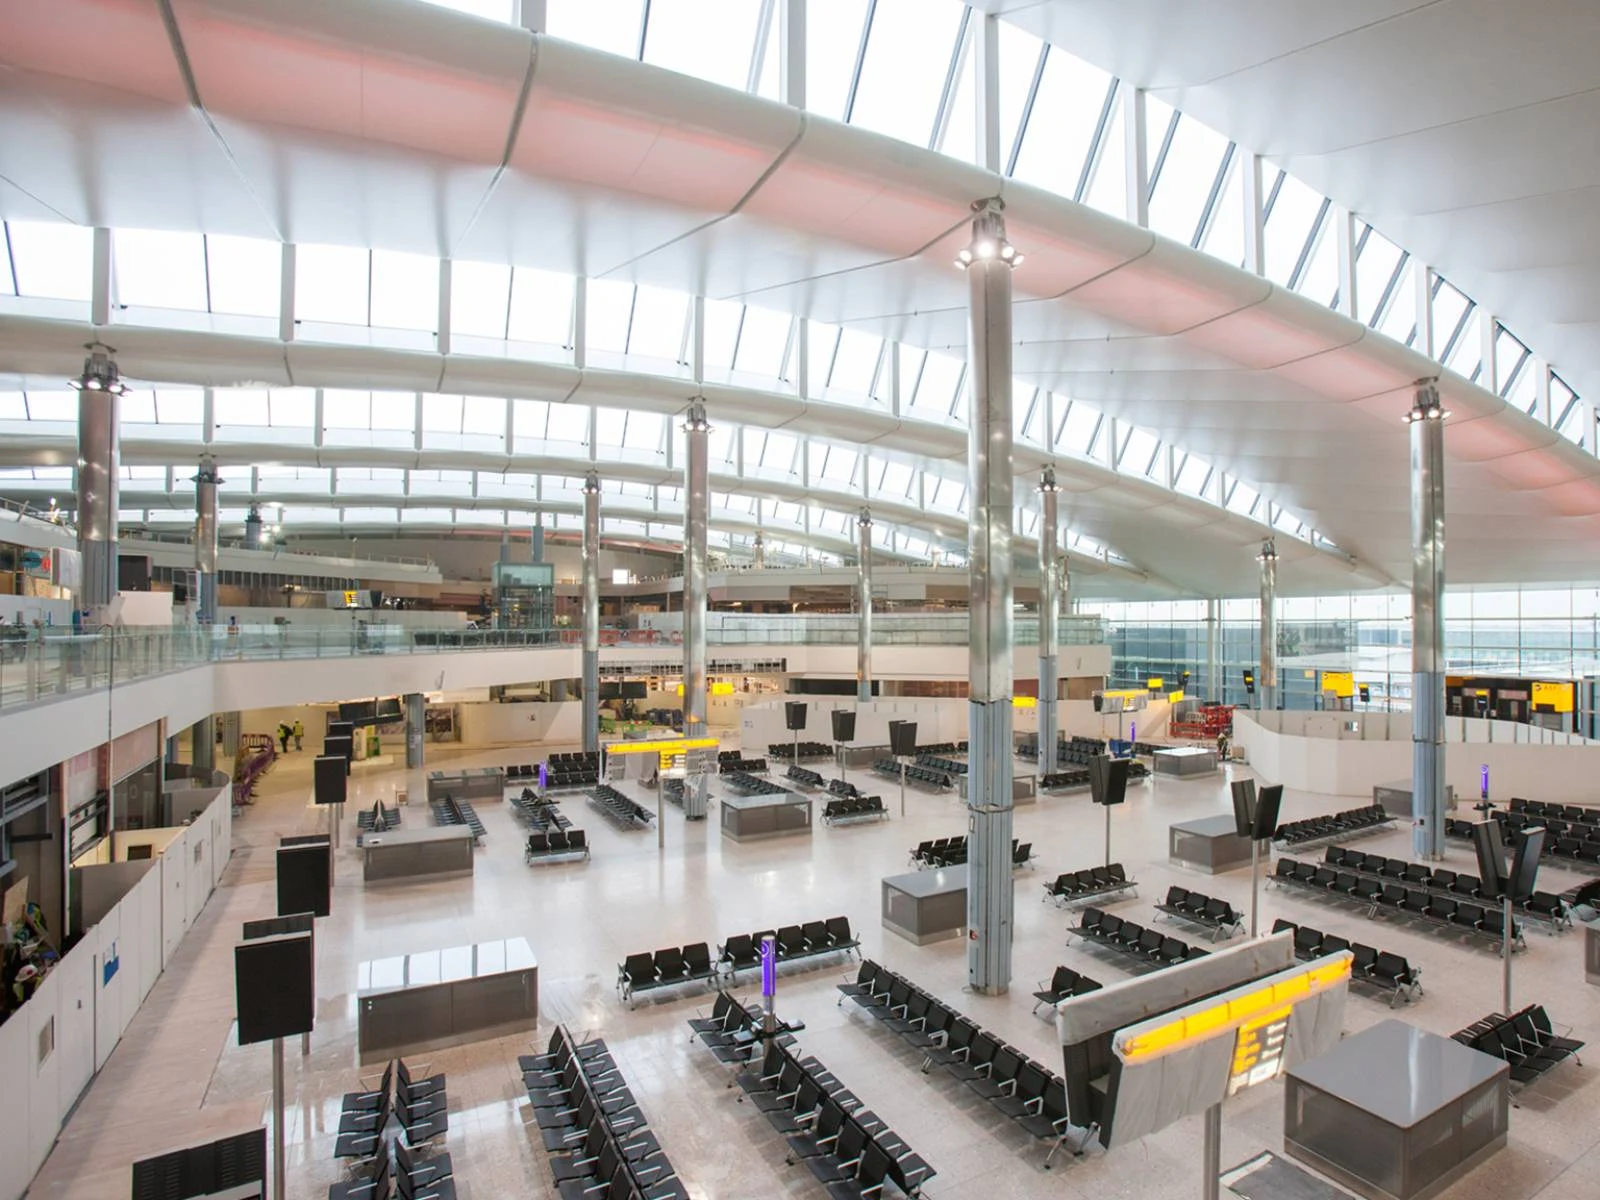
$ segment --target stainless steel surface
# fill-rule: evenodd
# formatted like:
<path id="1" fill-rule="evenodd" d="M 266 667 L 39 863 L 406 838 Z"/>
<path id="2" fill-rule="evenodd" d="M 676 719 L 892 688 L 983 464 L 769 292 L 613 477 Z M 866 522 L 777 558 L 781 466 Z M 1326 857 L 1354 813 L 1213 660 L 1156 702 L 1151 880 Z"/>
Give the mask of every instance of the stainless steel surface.
<path id="1" fill-rule="evenodd" d="M 202 456 L 197 474 L 193 480 L 196 490 L 196 520 L 194 540 L 196 567 L 196 620 L 207 626 L 215 621 L 217 597 L 217 487 L 221 481 L 214 459 L 209 456 Z"/>
<path id="2" fill-rule="evenodd" d="M 82 578 L 78 607 L 91 610 L 109 603 L 117 589 L 117 528 L 120 463 L 118 419 L 119 398 L 115 391 L 84 389 L 79 391 L 77 483 L 78 546 L 81 554 Z"/>
<path id="3" fill-rule="evenodd" d="M 857 658 L 857 698 L 859 703 L 868 703 L 872 700 L 871 685 L 872 597 L 871 539 L 872 521 L 869 509 L 862 508 L 858 517 L 858 542 L 857 595 L 858 617 Z"/>
<path id="4" fill-rule="evenodd" d="M 1253 841 L 1238 835 L 1233 816 L 1229 814 L 1191 819 L 1169 825 L 1169 861 L 1211 874 L 1219 874 L 1247 865 L 1251 862 Z"/>
<path id="5" fill-rule="evenodd" d="M 721 799 L 719 806 L 719 824 L 723 835 L 736 843 L 794 834 L 810 834 L 813 824 L 813 808 L 811 798 L 795 793 L 784 793 L 777 795 L 751 796 L 745 797 L 727 796 Z"/>
<path id="6" fill-rule="evenodd" d="M 1258 707 L 1266 712 L 1277 709 L 1278 680 L 1276 656 L 1277 646 L 1276 623 L 1276 578 L 1277 556 L 1274 539 L 1268 538 L 1263 541 L 1258 559 L 1260 574 L 1259 661 L 1257 685 Z"/>
<path id="7" fill-rule="evenodd" d="M 207 716 L 196 722 L 191 728 L 191 761 L 196 768 L 203 771 L 215 770 L 216 721 L 214 716 Z"/>
<path id="8" fill-rule="evenodd" d="M 357 970 L 357 1044 L 363 1062 L 384 1053 L 449 1046 L 533 1027 L 537 1017 L 537 961 L 525 939 L 513 938 L 359 963 Z"/>
<path id="9" fill-rule="evenodd" d="M 1012 795 L 1012 563 L 1013 485 L 1012 462 L 1012 270 L 1017 258 L 1007 240 L 1001 201 L 994 199 L 975 204 L 971 244 L 960 253 L 969 284 L 969 626 L 969 798 L 968 981 L 973 990 L 987 995 L 1007 992 L 1011 973 L 1013 904 L 1011 881 Z"/>
<path id="10" fill-rule="evenodd" d="M 970 878 L 969 866 L 958 866 L 944 869 L 908 873 L 884 878 L 881 882 L 880 918 L 883 927 L 918 946 L 960 936 L 966 920 Z"/>
<path id="11" fill-rule="evenodd" d="M 408 769 L 418 769 L 424 765 L 425 695 L 421 693 L 406 693 L 404 697 L 404 707 L 406 750 L 406 765 Z"/>
<path id="12" fill-rule="evenodd" d="M 1502 1005 L 1499 1011 L 1508 1015 L 1514 1012 L 1512 996 L 1513 992 L 1512 975 L 1512 932 L 1514 925 L 1511 897 L 1509 893 L 1503 897 L 1502 906 Z"/>
<path id="13" fill-rule="evenodd" d="M 1444 716 L 1444 616 L 1443 611 L 1445 527 L 1443 429 L 1445 416 L 1435 382 L 1420 381 L 1409 416 L 1412 553 L 1413 557 L 1412 619 L 1413 853 L 1418 859 L 1437 860 L 1444 855 L 1445 783 Z"/>
<path id="14" fill-rule="evenodd" d="M 1041 511 L 1038 548 L 1040 578 L 1038 608 L 1038 699 L 1037 712 L 1039 757 L 1038 768 L 1041 775 L 1055 772 L 1058 768 L 1057 730 L 1058 726 L 1058 617 L 1060 601 L 1058 580 L 1063 568 L 1059 562 L 1058 541 L 1058 492 L 1054 469 L 1048 466 L 1043 472 L 1040 484 Z"/>
<path id="15" fill-rule="evenodd" d="M 599 750 L 599 689 L 600 485 L 597 472 L 591 471 L 586 476 L 583 493 L 582 576 L 581 585 L 582 655 L 582 747 L 587 753 Z"/>
<path id="16" fill-rule="evenodd" d="M 703 735 L 707 723 L 706 639 L 708 480 L 708 437 L 710 429 L 704 404 L 698 400 L 690 403 L 684 428 L 686 448 L 684 469 L 685 511 L 683 596 L 684 730 L 687 737 Z"/>
<path id="17" fill-rule="evenodd" d="M 1219 703 L 1223 701 L 1224 694 L 1223 683 L 1219 676 L 1219 655 L 1220 601 L 1214 598 L 1206 600 L 1206 683 L 1203 698 Z"/>
<path id="18" fill-rule="evenodd" d="M 1204 1115 L 1204 1135 L 1202 1173 L 1202 1194 L 1205 1200 L 1218 1200 L 1220 1193 L 1222 1118 L 1222 1105 L 1218 1103 L 1206 1108 Z"/>
<path id="19" fill-rule="evenodd" d="M 362 839 L 364 882 L 408 881 L 441 874 L 472 873 L 475 864 L 473 833 L 467 826 L 427 826 L 395 829 L 376 834 L 366 834 Z"/>
<path id="20" fill-rule="evenodd" d="M 272 1192 L 275 1200 L 285 1200 L 286 1190 L 286 1156 L 284 1052 L 282 1037 L 273 1039 L 272 1046 L 272 1097 L 273 1107 Z"/>

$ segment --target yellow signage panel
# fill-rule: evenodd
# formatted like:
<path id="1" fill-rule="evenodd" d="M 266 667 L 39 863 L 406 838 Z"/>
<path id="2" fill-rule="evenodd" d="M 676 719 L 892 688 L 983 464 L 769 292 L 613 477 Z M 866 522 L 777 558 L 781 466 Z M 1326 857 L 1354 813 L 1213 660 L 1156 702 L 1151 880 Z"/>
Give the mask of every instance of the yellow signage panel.
<path id="1" fill-rule="evenodd" d="M 359 592 L 352 590 L 347 590 L 343 592 L 344 604 L 345 608 L 353 608 L 358 606 L 358 602 Z"/>
<path id="2" fill-rule="evenodd" d="M 1340 698 L 1349 698 L 1354 695 L 1355 687 L 1353 672 L 1343 672 L 1323 671 L 1321 679 L 1321 691 L 1330 691 Z"/>
<path id="3" fill-rule="evenodd" d="M 1162 677 L 1149 677 L 1147 680 L 1147 690 L 1152 691 L 1160 691 L 1164 685 L 1164 681 Z"/>
<path id="4" fill-rule="evenodd" d="M 681 738 L 653 740 L 620 742 L 609 745 L 605 748 L 607 755 L 647 753 L 680 754 L 693 749 L 717 748 L 720 744 L 719 739 L 713 738 Z"/>
<path id="5" fill-rule="evenodd" d="M 1022 695 L 1012 696 L 1012 704 L 1015 709 L 1037 709 L 1038 701 L 1036 697 Z"/>
<path id="6" fill-rule="evenodd" d="M 713 696 L 726 696 L 733 695 L 735 691 L 733 683 L 729 681 L 714 681 L 709 686 L 709 694 Z"/>
<path id="7" fill-rule="evenodd" d="M 1104 696 L 1108 696 L 1121 697 L 1127 699 L 1132 699 L 1144 696 L 1148 693 L 1145 689 L 1115 689 L 1113 690 L 1107 690 L 1101 693 Z"/>
<path id="8" fill-rule="evenodd" d="M 1532 685 L 1532 703 L 1536 705 L 1548 705 L 1557 713 L 1573 712 L 1574 706 L 1574 686 L 1572 682 L 1558 682 L 1534 681 Z"/>
<path id="9" fill-rule="evenodd" d="M 1176 690 L 1169 693 L 1167 697 L 1169 703 L 1175 704 L 1185 699 L 1185 693 L 1181 690 Z"/>

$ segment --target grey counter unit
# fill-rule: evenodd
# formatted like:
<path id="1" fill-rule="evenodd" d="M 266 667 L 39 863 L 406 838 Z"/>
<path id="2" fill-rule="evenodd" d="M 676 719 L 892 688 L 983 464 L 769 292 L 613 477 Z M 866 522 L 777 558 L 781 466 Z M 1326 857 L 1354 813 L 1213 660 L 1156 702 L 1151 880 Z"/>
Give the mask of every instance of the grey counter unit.
<path id="1" fill-rule="evenodd" d="M 1387 814 L 1393 818 L 1409 821 L 1413 817 L 1412 804 L 1412 780 L 1406 779 L 1373 786 L 1373 802 L 1383 807 Z M 1447 786 L 1446 791 L 1447 807 L 1453 808 L 1455 804 L 1455 796 L 1453 786 Z"/>
<path id="2" fill-rule="evenodd" d="M 441 799 L 448 795 L 459 801 L 485 798 L 502 799 L 505 788 L 505 771 L 501 768 L 481 768 L 449 772 L 436 771 L 429 774 L 427 781 L 427 798 L 430 802 Z"/>
<path id="3" fill-rule="evenodd" d="M 537 1020 L 537 962 L 525 938 L 511 939 L 361 962 L 357 969 L 358 1049 L 363 1062 L 398 1054 L 434 1049 L 535 1028 Z"/>
<path id="4" fill-rule="evenodd" d="M 1392 1018 L 1348 1037 L 1327 1054 L 1289 1068 L 1286 1074 L 1284 1132 L 1285 1150 L 1370 1200 L 1425 1200 L 1499 1150 L 1506 1141 L 1510 1070 L 1505 1062 Z"/>
<path id="5" fill-rule="evenodd" d="M 1013 806 L 1018 806 L 1036 803 L 1038 798 L 1037 775 L 1014 773 L 1012 786 Z M 968 775 L 956 775 L 958 796 L 964 800 L 968 798 Z"/>
<path id="6" fill-rule="evenodd" d="M 1249 839 L 1238 836 L 1233 815 L 1221 815 L 1194 819 L 1172 824 L 1169 828 L 1169 859 L 1174 863 L 1212 874 L 1222 873 L 1249 864 L 1251 860 L 1251 844 Z"/>
<path id="7" fill-rule="evenodd" d="M 1184 746 L 1156 750 L 1152 758 L 1154 774 L 1182 777 L 1212 774 L 1219 768 L 1215 749 Z"/>
<path id="8" fill-rule="evenodd" d="M 884 927 L 919 946 L 962 935 L 967 919 L 968 866 L 963 865 L 908 873 L 884 878 L 882 882 L 882 923 Z"/>
<path id="9" fill-rule="evenodd" d="M 474 870 L 474 838 L 469 826 L 407 827 L 364 836 L 362 844 L 364 882 L 393 881 L 447 874 L 470 873 Z"/>
<path id="10" fill-rule="evenodd" d="M 777 794 L 742 796 L 726 796 L 719 802 L 721 830 L 724 836 L 738 842 L 792 834 L 809 834 L 812 827 L 812 800 L 806 796 L 787 791 Z"/>

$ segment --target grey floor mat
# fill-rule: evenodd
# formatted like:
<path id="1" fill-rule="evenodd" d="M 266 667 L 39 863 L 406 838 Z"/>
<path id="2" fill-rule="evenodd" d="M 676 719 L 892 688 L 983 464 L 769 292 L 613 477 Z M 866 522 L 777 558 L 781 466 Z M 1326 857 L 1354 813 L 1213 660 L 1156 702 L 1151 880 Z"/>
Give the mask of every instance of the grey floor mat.
<path id="1" fill-rule="evenodd" d="M 1349 1200 L 1350 1194 L 1309 1173 L 1293 1163 L 1267 1151 L 1223 1173 L 1220 1181 L 1234 1194 L 1246 1200 Z"/>

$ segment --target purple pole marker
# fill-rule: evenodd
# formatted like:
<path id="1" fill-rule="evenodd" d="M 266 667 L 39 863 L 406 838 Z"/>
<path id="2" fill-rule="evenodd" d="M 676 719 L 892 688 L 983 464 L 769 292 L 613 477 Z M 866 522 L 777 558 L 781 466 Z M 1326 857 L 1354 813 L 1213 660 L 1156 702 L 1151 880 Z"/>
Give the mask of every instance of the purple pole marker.
<path id="1" fill-rule="evenodd" d="M 776 937 L 770 934 L 763 937 L 760 948 L 761 978 L 761 988 L 763 1000 L 763 1027 L 767 1033 L 774 1033 L 777 1029 L 777 1020 L 775 1012 L 776 974 L 776 958 L 777 946 Z"/>
<path id="2" fill-rule="evenodd" d="M 1481 799 L 1486 802 L 1489 798 L 1489 768 L 1488 764 L 1482 764 L 1480 770 L 1480 781 Z"/>

